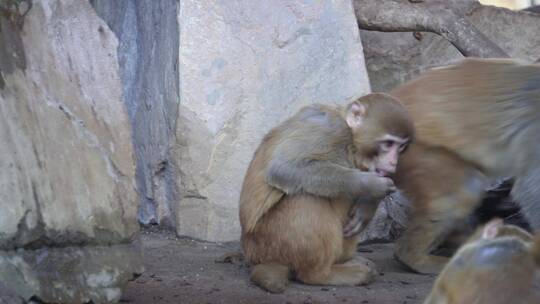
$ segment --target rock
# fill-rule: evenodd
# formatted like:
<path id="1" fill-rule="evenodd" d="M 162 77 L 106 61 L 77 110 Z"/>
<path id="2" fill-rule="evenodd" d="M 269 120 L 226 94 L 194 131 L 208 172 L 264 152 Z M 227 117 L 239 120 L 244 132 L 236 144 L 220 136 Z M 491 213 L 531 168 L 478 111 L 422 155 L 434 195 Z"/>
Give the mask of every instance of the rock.
<path id="1" fill-rule="evenodd" d="M 181 31 L 179 60 L 181 101 L 177 126 L 177 141 L 176 151 L 180 166 L 180 201 L 177 208 L 177 234 L 213 241 L 225 241 L 237 239 L 240 233 L 238 218 L 238 199 L 247 165 L 263 136 L 269 129 L 293 114 L 301 107 L 313 103 L 345 103 L 370 91 L 364 64 L 361 41 L 350 1 L 291 2 L 215 1 L 200 1 L 186 0 L 181 2 L 179 17 Z"/>
<path id="2" fill-rule="evenodd" d="M 43 248 L 36 250 L 20 250 L 8 252 L 0 252 L 0 281 L 6 282 L 17 294 L 28 300 L 33 296 L 45 303 L 87 303 L 91 301 L 95 303 L 117 303 L 120 299 L 121 291 L 124 286 L 135 274 L 143 272 L 140 249 L 131 245 L 114 245 L 112 246 L 98 246 L 51 248 Z"/>
<path id="3" fill-rule="evenodd" d="M 116 39 L 85 1 L 36 1 L 24 21 L 24 34 L 3 18 L 0 48 L 12 44 L 10 37 L 17 36 L 20 41 L 18 48 L 2 61 L 13 62 L 0 65 L 5 85 L 0 92 L 0 142 L 6 143 L 0 146 L 0 207 L 3 211 L 0 215 L 0 249 L 10 249 L 41 244 L 59 245 L 89 243 L 108 243 L 129 240 L 138 229 L 136 219 L 136 195 L 133 185 L 134 168 L 130 138 L 130 128 L 122 98 L 115 51 L 117 44 Z"/>
<path id="4" fill-rule="evenodd" d="M 17 294 L 14 290 L 9 287 L 8 286 L 5 282 L 1 281 L 0 282 L 0 304 L 24 304 L 24 299 L 18 295 Z"/>
<path id="5" fill-rule="evenodd" d="M 170 153 L 175 141 L 175 130 L 178 113 L 179 99 L 179 76 L 178 65 L 179 37 L 178 16 L 179 2 L 175 0 L 119 0 L 115 1 L 103 0 L 90 0 L 99 16 L 103 18 L 118 37 L 118 57 L 124 97 L 133 131 L 133 141 L 137 165 L 136 180 L 140 198 L 138 220 L 144 224 L 156 224 L 174 229 L 176 220 L 174 209 L 177 202 L 177 166 L 175 157 Z"/>
<path id="6" fill-rule="evenodd" d="M 409 202 L 401 192 L 396 192 L 383 200 L 379 205 L 374 216 L 366 228 L 359 234 L 359 243 L 363 244 L 375 242 L 389 242 L 398 238 L 406 228 L 408 217 L 410 210 L 410 206 Z"/>
<path id="7" fill-rule="evenodd" d="M 29 294 L 55 302 L 61 302 L 65 299 L 80 298 L 108 299 L 108 285 L 96 286 L 93 290 L 79 289 L 84 285 L 70 281 L 75 278 L 62 269 L 47 269 L 40 259 L 49 259 L 43 254 L 52 252 L 50 266 L 61 265 L 66 269 L 92 273 L 98 264 L 102 269 L 117 269 L 117 277 L 110 286 L 121 286 L 141 264 L 129 264 L 140 252 L 123 249 L 124 263 L 113 244 L 129 244 L 139 230 L 136 215 L 138 198 L 134 186 L 134 163 L 131 139 L 131 130 L 126 109 L 123 103 L 116 51 L 118 43 L 114 35 L 97 15 L 88 2 L 83 0 L 43 0 L 33 2 L 29 12 L 23 17 L 3 6 L 0 16 L 0 183 L 0 280 L 9 283 L 9 287 L 28 300 Z M 72 288 L 51 288 L 51 282 Z"/>
<path id="8" fill-rule="evenodd" d="M 373 91 L 388 91 L 400 84 L 416 76 L 421 72 L 432 67 L 449 64 L 464 57 L 449 42 L 437 35 L 423 32 L 421 42 L 414 38 L 412 33 L 387 33 L 361 30 L 361 35 L 363 40 L 367 67 Z M 528 31 L 523 29 L 535 29 L 540 27 L 540 14 L 523 11 L 516 11 L 490 6 L 482 6 L 476 3 L 464 3 L 458 9 L 463 12 L 472 23 L 483 33 L 498 45 L 512 57 L 521 59 L 529 62 L 533 62 L 540 58 L 540 36 L 534 31 Z"/>
<path id="9" fill-rule="evenodd" d="M 540 13 L 540 5 L 536 5 L 534 6 L 529 7 L 523 10 L 526 11 L 534 13 L 538 13 L 536 14 Z"/>

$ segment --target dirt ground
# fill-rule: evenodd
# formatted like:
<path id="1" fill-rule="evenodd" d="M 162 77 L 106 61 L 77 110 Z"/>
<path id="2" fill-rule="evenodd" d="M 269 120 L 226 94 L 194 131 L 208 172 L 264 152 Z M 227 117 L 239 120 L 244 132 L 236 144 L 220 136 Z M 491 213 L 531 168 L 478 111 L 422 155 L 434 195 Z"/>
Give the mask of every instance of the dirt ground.
<path id="1" fill-rule="evenodd" d="M 292 283 L 284 294 L 276 295 L 264 292 L 249 281 L 248 269 L 242 262 L 226 263 L 215 262 L 223 255 L 239 249 L 239 243 L 213 243 L 201 242 L 189 239 L 178 238 L 171 232 L 152 230 L 142 230 L 142 243 L 144 250 L 145 273 L 129 284 L 120 303 L 144 304 L 177 303 L 187 304 L 192 303 L 210 304 L 225 303 L 281 303 L 285 304 L 302 303 L 374 303 L 378 304 L 391 303 L 410 304 L 421 303 L 429 291 L 435 277 L 410 273 L 391 257 L 392 244 L 375 244 L 362 246 L 360 254 L 375 262 L 381 274 L 373 283 L 367 286 L 347 287 L 334 287 L 308 286 L 296 283 Z"/>

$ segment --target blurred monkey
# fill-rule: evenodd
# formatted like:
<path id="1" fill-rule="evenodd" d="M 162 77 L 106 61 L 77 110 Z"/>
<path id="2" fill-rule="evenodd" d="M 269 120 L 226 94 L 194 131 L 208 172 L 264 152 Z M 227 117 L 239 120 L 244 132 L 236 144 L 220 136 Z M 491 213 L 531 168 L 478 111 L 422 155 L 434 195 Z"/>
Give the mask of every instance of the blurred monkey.
<path id="1" fill-rule="evenodd" d="M 524 304 L 533 304 L 540 303 L 540 237 L 533 238 L 528 232 L 514 225 L 503 225 L 502 220 L 494 219 L 480 229 L 462 246 L 445 267 L 437 279 L 431 292 L 423 304 L 505 304 L 509 303 Z"/>
<path id="2" fill-rule="evenodd" d="M 511 195 L 519 203 L 523 213 L 534 231 L 540 229 L 540 205 L 536 202 L 540 196 L 540 64 L 523 64 L 507 59 L 465 59 L 461 63 L 431 70 L 397 88 L 391 93 L 405 105 L 415 124 L 417 135 L 415 143 L 410 146 L 409 151 L 400 160 L 395 177 L 396 185 L 412 200 L 413 210 L 408 228 L 396 244 L 395 257 L 417 272 L 431 273 L 440 271 L 447 258 L 430 254 L 443 241 L 448 233 L 465 219 L 479 203 L 491 178 L 510 176 L 515 180 Z"/>

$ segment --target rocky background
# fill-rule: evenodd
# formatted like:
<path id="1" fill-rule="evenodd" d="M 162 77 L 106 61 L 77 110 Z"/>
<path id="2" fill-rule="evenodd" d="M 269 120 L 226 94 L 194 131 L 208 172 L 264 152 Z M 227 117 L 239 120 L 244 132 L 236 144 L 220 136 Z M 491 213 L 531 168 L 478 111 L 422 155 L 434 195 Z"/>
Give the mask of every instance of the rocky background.
<path id="1" fill-rule="evenodd" d="M 315 102 L 341 103 L 371 91 L 387 91 L 430 67 L 447 64 L 463 57 L 452 45 L 435 34 L 423 33 L 416 38 L 410 33 L 386 33 L 361 30 L 359 34 L 350 2 L 290 3 L 269 2 L 263 6 L 246 0 L 203 2 L 199 1 L 103 0 L 90 0 L 96 11 L 107 23 L 119 39 L 118 55 L 124 95 L 133 131 L 134 149 L 137 163 L 136 182 L 139 194 L 139 222 L 146 225 L 156 224 L 176 231 L 178 235 L 213 241 L 237 240 L 239 233 L 237 206 L 239 191 L 245 170 L 255 148 L 265 132 L 304 105 Z M 461 8 L 478 28 L 513 57 L 531 61 L 540 58 L 540 38 L 535 32 L 522 30 L 540 26 L 540 15 L 529 12 L 518 12 L 487 6 L 473 6 L 469 0 L 461 2 Z M 398 194 L 381 204 L 376 219 L 362 237 L 364 241 L 393 239 L 405 227 L 407 203 Z M 369 82 L 364 66 L 364 54 Z"/>
<path id="2" fill-rule="evenodd" d="M 181 99 L 177 129 L 177 144 L 175 152 L 180 165 L 180 199 L 177 209 L 177 233 L 211 241 L 237 240 L 240 233 L 238 218 L 238 199 L 245 171 L 257 145 L 268 130 L 306 105 L 312 103 L 344 103 L 369 92 L 369 85 L 364 63 L 362 46 L 351 3 L 347 1 L 318 1 L 314 2 L 288 1 L 273 1 L 261 2 L 244 0 L 240 1 L 182 1 L 179 18 L 180 30 L 180 95 Z"/>
<path id="3" fill-rule="evenodd" d="M 176 158 L 172 153 L 176 138 L 175 134 L 178 117 L 179 97 L 179 66 L 178 62 L 180 31 L 178 24 L 179 2 L 175 0 L 90 0 L 97 13 L 107 23 L 118 39 L 117 55 L 120 67 L 120 75 L 123 86 L 123 94 L 133 132 L 133 143 L 136 161 L 136 183 L 140 196 L 138 218 L 143 225 L 156 224 L 172 229 L 176 228 L 176 205 L 178 201 L 177 172 L 178 168 Z"/>
<path id="4" fill-rule="evenodd" d="M 429 67 L 449 63 L 461 57 L 454 47 L 436 35 L 359 31 L 351 1 L 283 2 L 168 0 L 0 0 L 0 304 L 32 299 L 47 302 L 80 303 L 91 301 L 102 303 L 118 301 L 127 280 L 142 271 L 137 236 L 139 225 L 155 225 L 176 231 L 176 235 L 220 242 L 239 239 L 238 209 L 239 192 L 246 168 L 259 141 L 268 130 L 303 106 L 312 103 L 343 103 L 372 91 L 387 91 Z M 466 13 L 477 27 L 512 56 L 531 62 L 540 58 L 540 36 L 533 30 L 540 27 L 540 15 L 529 12 L 517 12 L 491 7 L 476 7 Z M 393 239 L 405 225 L 407 203 L 398 194 L 380 204 L 376 218 L 362 236 L 364 242 Z"/>
<path id="5" fill-rule="evenodd" d="M 451 63 L 464 57 L 448 41 L 435 34 L 427 33 L 418 34 L 419 39 L 415 38 L 412 33 L 401 33 L 381 32 L 361 30 L 368 73 L 373 91 L 388 91 L 400 84 L 414 77 L 426 69 Z M 532 8 L 522 11 L 514 11 L 493 6 L 471 5 L 466 2 L 476 2 L 469 0 L 460 0 L 465 8 L 464 13 L 474 26 L 505 51 L 510 57 L 520 59 L 526 62 L 534 62 L 540 59 L 540 36 L 535 29 L 540 28 L 540 18 L 539 9 Z"/>
<path id="6" fill-rule="evenodd" d="M 177 230 L 177 234 L 212 241 L 238 240 L 240 231 L 237 205 L 243 176 L 256 146 L 267 131 L 303 106 L 312 103 L 342 103 L 370 92 L 363 56 L 362 46 L 351 3 L 347 1 L 304 3 L 259 2 L 247 1 L 213 1 L 91 0 L 92 5 L 119 38 L 118 54 L 125 99 L 133 130 L 133 138 L 137 161 L 136 181 L 140 195 L 139 221 L 144 224 L 156 224 Z"/>
<path id="7" fill-rule="evenodd" d="M 131 129 L 122 96 L 122 85 L 118 71 L 117 39 L 87 1 L 67 0 L 44 0 L 35 2 L 17 1 L 0 1 L 0 161 L 0 280 L 2 289 L 8 289 L 24 300 L 33 299 L 45 302 L 82 303 L 91 301 L 98 303 L 119 301 L 121 289 L 134 274 L 142 271 L 140 250 L 131 242 L 139 229 L 136 216 L 138 198 L 133 181 L 135 170 L 131 140 Z"/>

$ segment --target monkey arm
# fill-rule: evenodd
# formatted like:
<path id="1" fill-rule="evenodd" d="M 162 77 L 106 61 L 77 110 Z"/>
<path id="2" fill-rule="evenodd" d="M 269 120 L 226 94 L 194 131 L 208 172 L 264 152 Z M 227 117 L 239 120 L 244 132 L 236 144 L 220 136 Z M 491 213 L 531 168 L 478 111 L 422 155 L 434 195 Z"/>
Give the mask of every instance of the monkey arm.
<path id="1" fill-rule="evenodd" d="M 381 177 L 373 173 L 363 172 L 353 167 L 349 160 L 349 147 L 352 143 L 352 134 L 345 120 L 340 116 L 331 111 L 315 107 L 308 107 L 284 125 L 278 134 L 279 140 L 275 141 L 274 146 L 270 153 L 268 162 L 265 169 L 266 181 L 269 185 L 279 189 L 288 194 L 307 193 L 318 196 L 330 198 L 345 197 L 355 199 L 360 196 L 371 200 L 383 197 L 394 189 L 393 182 L 388 178 Z"/>
<path id="2" fill-rule="evenodd" d="M 344 197 L 355 198 L 359 196 L 385 196 L 393 185 L 389 179 L 382 178 L 372 173 L 363 172 L 357 169 L 350 168 L 324 160 L 306 160 L 296 161 L 280 159 L 274 159 L 270 162 L 267 172 L 267 182 L 272 186 L 282 190 L 287 194 L 306 193 L 329 198 Z"/>

